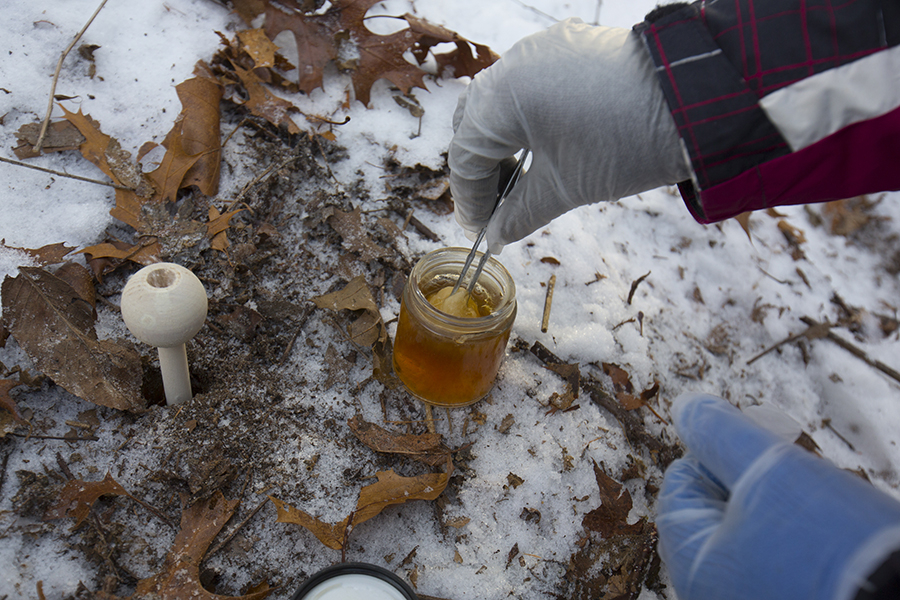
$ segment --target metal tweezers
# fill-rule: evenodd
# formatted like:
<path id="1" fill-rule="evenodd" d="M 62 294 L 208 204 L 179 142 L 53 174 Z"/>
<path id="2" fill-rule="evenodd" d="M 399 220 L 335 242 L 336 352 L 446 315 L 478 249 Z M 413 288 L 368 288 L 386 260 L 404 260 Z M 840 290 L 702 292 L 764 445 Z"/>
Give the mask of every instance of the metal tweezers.
<path id="1" fill-rule="evenodd" d="M 517 182 L 522 172 L 529 150 L 525 149 L 519 159 L 502 193 L 498 196 L 498 200 L 492 211 L 491 216 L 496 212 L 497 208 L 505 199 L 511 191 Z M 486 233 L 487 225 L 480 230 L 472 249 L 469 253 L 465 261 L 460 274 L 452 290 L 451 295 L 456 293 L 459 289 L 464 278 L 476 255 L 478 247 L 484 238 Z M 466 288 L 467 293 L 471 295 L 475 285 L 485 266 L 492 253 L 491 253 L 489 246 L 484 252 L 475 271 Z"/>

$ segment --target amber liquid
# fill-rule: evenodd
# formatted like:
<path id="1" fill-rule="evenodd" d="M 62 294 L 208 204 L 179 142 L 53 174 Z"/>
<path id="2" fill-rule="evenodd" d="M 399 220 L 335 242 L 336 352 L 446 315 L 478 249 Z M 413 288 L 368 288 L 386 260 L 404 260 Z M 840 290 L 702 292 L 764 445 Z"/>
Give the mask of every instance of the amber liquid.
<path id="1" fill-rule="evenodd" d="M 393 352 L 394 371 L 412 394 L 433 405 L 453 407 L 469 404 L 486 396 L 492 387 L 503 358 L 510 333 L 509 327 L 502 331 L 488 332 L 467 339 L 438 334 L 425 327 L 416 319 L 411 317 L 410 312 L 402 302 Z M 482 314 L 490 314 L 490 303 L 479 302 Z"/>

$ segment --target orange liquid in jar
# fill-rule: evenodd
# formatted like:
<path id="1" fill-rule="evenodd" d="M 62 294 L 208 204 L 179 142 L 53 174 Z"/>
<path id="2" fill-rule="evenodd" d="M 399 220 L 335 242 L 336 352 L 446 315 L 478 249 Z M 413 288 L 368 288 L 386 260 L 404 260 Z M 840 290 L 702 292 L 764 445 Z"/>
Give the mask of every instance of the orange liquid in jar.
<path id="1" fill-rule="evenodd" d="M 393 359 L 395 372 L 411 393 L 424 401 L 434 405 L 452 407 L 470 404 L 484 397 L 491 389 L 504 356 L 510 333 L 510 327 L 469 334 L 456 334 L 446 331 L 436 331 L 437 327 L 430 327 L 414 315 L 402 302 L 395 340 Z M 480 317 L 490 315 L 495 303 L 494 299 L 475 293 L 475 300 Z M 430 282 L 420 288 L 425 297 L 430 297 L 446 284 Z"/>

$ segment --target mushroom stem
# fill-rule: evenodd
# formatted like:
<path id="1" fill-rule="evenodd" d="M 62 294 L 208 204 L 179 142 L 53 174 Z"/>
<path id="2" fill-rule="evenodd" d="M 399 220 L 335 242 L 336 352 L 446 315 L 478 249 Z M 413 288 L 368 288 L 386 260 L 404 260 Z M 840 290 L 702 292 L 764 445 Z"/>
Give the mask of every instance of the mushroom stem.
<path id="1" fill-rule="evenodd" d="M 179 405 L 192 397 L 192 391 L 185 344 L 173 347 L 159 347 L 158 352 L 161 372 L 167 405 Z"/>
<path id="2" fill-rule="evenodd" d="M 128 280 L 122 294 L 121 305 L 122 317 L 131 333 L 139 340 L 158 349 L 162 379 L 168 405 L 181 404 L 192 397 L 192 393 L 185 345 L 203 326 L 207 313 L 208 303 L 206 293 L 201 282 L 191 271 L 179 265 L 171 263 L 156 263 L 142 268 Z"/>

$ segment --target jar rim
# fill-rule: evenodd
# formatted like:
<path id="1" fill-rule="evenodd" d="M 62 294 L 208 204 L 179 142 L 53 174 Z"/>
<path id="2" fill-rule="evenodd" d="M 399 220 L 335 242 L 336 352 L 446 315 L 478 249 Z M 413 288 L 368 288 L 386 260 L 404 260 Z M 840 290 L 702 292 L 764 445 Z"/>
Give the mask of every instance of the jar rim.
<path id="1" fill-rule="evenodd" d="M 477 317 L 457 317 L 444 312 L 434 307 L 427 299 L 418 284 L 422 280 L 427 279 L 427 275 L 442 266 L 459 265 L 455 272 L 460 273 L 470 249 L 462 247 L 444 247 L 432 251 L 423 256 L 414 266 L 410 275 L 411 293 L 415 299 L 430 316 L 445 325 L 457 328 L 478 330 L 489 328 L 495 323 L 508 318 L 516 309 L 516 296 L 515 282 L 506 267 L 492 255 L 488 260 L 478 280 L 488 277 L 494 280 L 494 287 L 501 288 L 500 301 L 488 315 Z M 474 274 L 475 266 L 484 254 L 478 252 L 467 274 L 470 278 Z"/>

